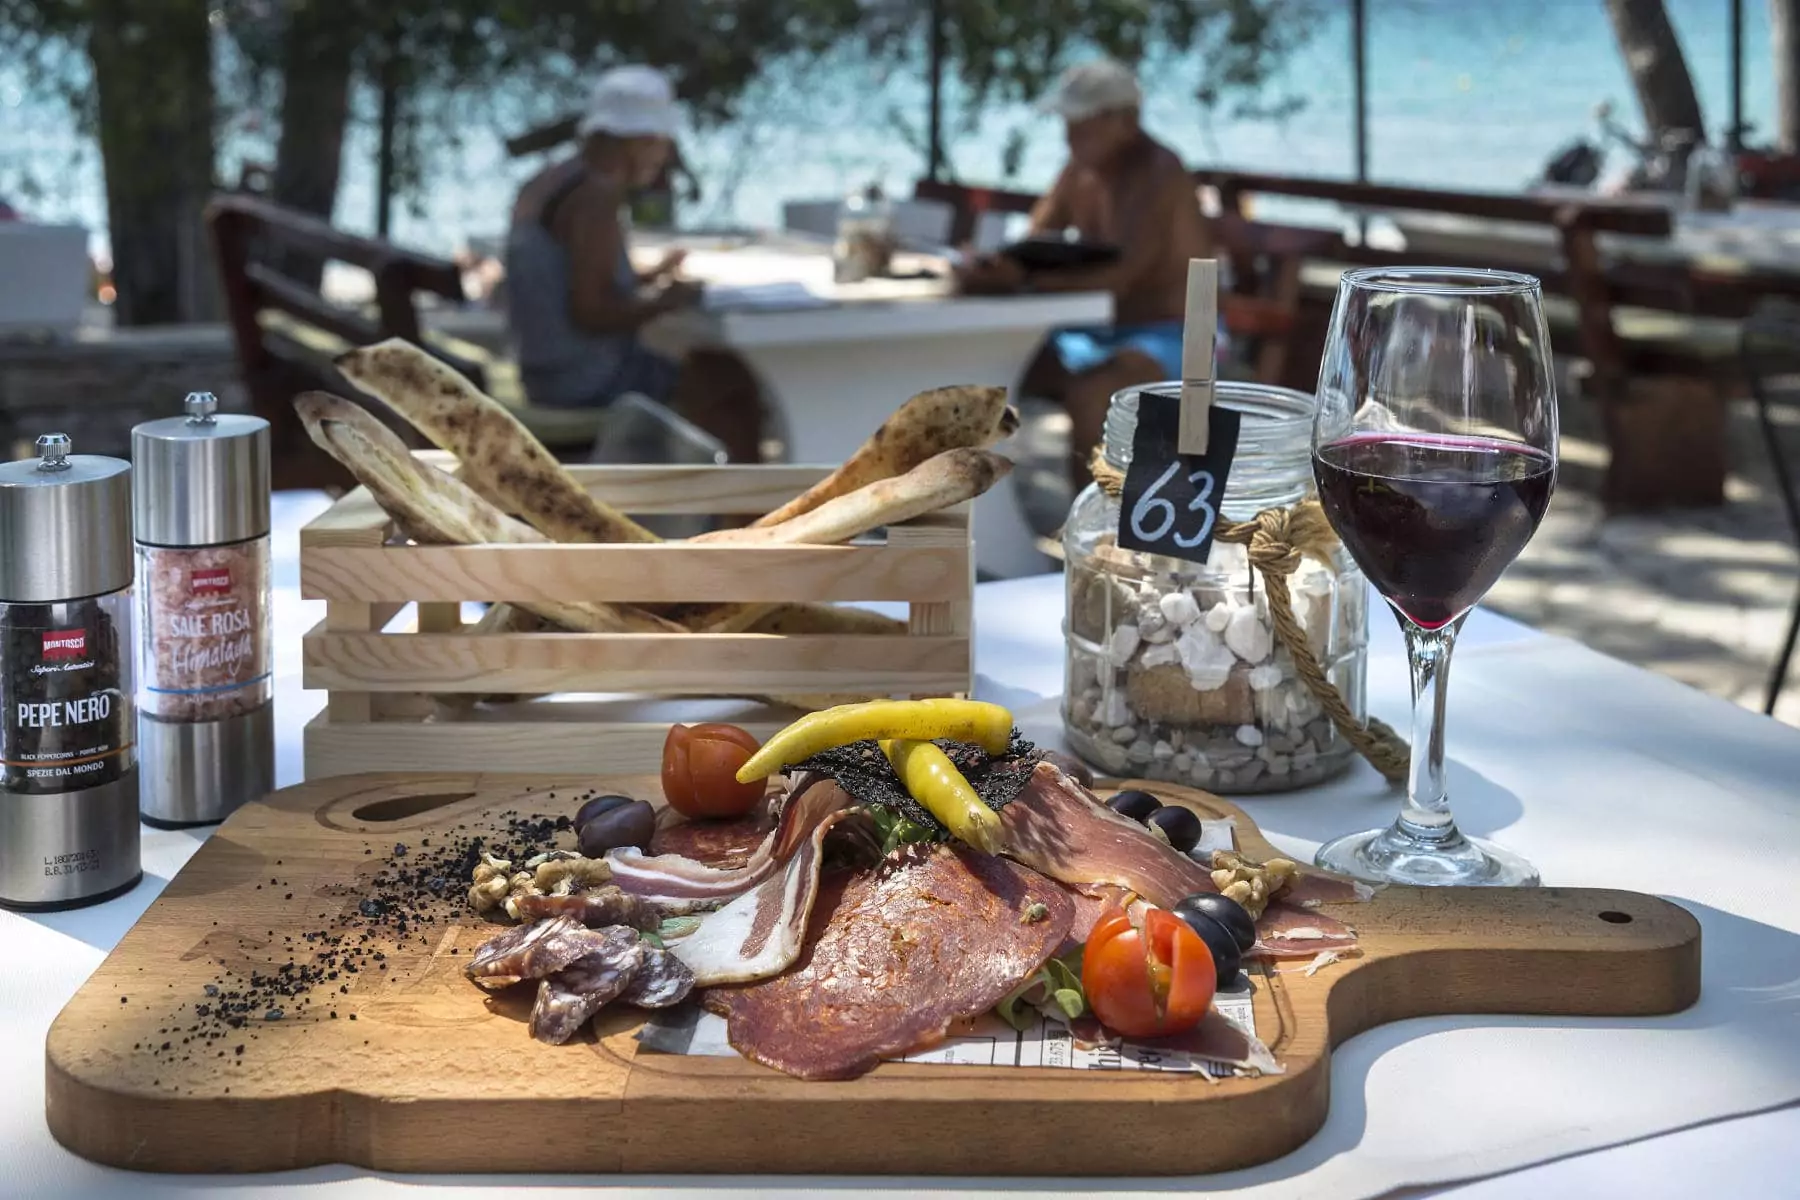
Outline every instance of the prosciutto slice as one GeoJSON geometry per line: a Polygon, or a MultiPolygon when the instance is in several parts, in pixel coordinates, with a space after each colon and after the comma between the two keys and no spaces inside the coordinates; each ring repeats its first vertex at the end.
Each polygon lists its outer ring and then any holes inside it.
{"type": "Polygon", "coordinates": [[[1288,903],[1284,892],[1281,899],[1271,903],[1256,923],[1258,940],[1246,958],[1279,959],[1312,958],[1325,949],[1346,952],[1357,947],[1357,935],[1343,922],[1317,911],[1288,903]]]}
{"type": "Polygon", "coordinates": [[[1131,890],[1157,906],[1170,909],[1188,894],[1216,891],[1209,870],[1150,833],[1145,826],[1115,813],[1053,764],[1039,763],[1021,794],[999,811],[1003,854],[1061,882],[1072,885],[1110,884],[1131,890]]]}
{"type": "Polygon", "coordinates": [[[715,908],[747,892],[777,872],[826,817],[855,803],[836,783],[822,776],[799,779],[780,815],[778,823],[740,866],[719,867],[675,854],[646,855],[631,846],[608,852],[612,883],[627,892],[655,902],[671,913],[689,913],[715,908]]]}
{"type": "Polygon", "coordinates": [[[751,982],[781,973],[797,959],[819,889],[824,837],[841,819],[855,815],[857,810],[843,810],[830,814],[815,827],[809,840],[790,858],[782,872],[772,876],[718,910],[703,917],[698,930],[673,945],[672,952],[690,968],[699,986],[751,982]]]}
{"type": "Polygon", "coordinates": [[[1072,922],[1073,906],[1066,891],[1002,858],[939,845],[903,847],[874,872],[828,880],[821,890],[798,962],[789,972],[753,985],[710,989],[705,1004],[728,1018],[729,1043],[747,1057],[802,1079],[847,1079],[863,1074],[883,1058],[939,1042],[955,1023],[988,1010],[1028,979],[1063,942],[1072,922]]]}

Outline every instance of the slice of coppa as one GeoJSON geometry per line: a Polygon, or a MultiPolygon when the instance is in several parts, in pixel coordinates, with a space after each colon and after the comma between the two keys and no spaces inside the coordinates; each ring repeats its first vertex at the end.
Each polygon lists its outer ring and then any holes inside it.
{"type": "Polygon", "coordinates": [[[914,845],[898,850],[873,871],[825,881],[798,961],[786,974],[754,984],[708,990],[705,1005],[728,1018],[730,1044],[750,1059],[803,1079],[847,1079],[866,1073],[882,1059],[941,1042],[955,1022],[984,1013],[1027,980],[1065,940],[1074,910],[1066,893],[1035,873],[1001,858],[943,845],[914,845]]]}

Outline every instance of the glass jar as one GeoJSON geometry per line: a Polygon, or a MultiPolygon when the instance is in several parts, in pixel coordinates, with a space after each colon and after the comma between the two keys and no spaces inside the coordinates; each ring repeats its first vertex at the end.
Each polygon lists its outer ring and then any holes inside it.
{"type": "MultiPolygon", "coordinates": [[[[1264,579],[1251,569],[1245,546],[1215,539],[1205,564],[1123,549],[1116,542],[1121,503],[1095,482],[1075,498],[1064,531],[1067,594],[1064,723],[1069,744],[1082,758],[1113,775],[1153,779],[1228,793],[1278,791],[1314,783],[1341,771],[1354,752],[1303,680],[1272,628],[1264,579]]],[[[1221,381],[1214,402],[1242,414],[1238,448],[1219,508],[1219,527],[1314,498],[1309,445],[1314,399],[1295,390],[1221,381]]],[[[1358,721],[1365,715],[1367,596],[1364,579],[1347,552],[1334,540],[1326,562],[1308,556],[1287,582],[1293,610],[1312,652],[1358,721]]],[[[1112,400],[1104,430],[1104,460],[1122,475],[1129,467],[1141,393],[1178,396],[1179,384],[1162,383],[1121,391],[1112,400]]]]}
{"type": "Polygon", "coordinates": [[[895,245],[892,209],[878,183],[870,186],[847,197],[840,209],[833,252],[834,282],[853,283],[888,274],[895,245]]]}

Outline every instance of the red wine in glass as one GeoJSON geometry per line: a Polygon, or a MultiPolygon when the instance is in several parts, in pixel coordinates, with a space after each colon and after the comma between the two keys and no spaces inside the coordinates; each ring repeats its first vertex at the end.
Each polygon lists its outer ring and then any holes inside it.
{"type": "Polygon", "coordinates": [[[1315,852],[1317,865],[1366,880],[1417,885],[1529,886],[1539,882],[1538,871],[1517,852],[1462,832],[1452,815],[1447,785],[1445,725],[1448,667],[1463,621],[1534,535],[1553,492],[1558,436],[1555,378],[1539,280],[1510,272],[1422,266],[1350,270],[1341,278],[1322,360],[1311,445],[1323,512],[1370,583],[1396,613],[1406,643],[1413,709],[1406,794],[1393,824],[1334,837],[1315,852]]]}
{"type": "Polygon", "coordinates": [[[1532,537],[1549,503],[1555,467],[1553,456],[1526,444],[1498,439],[1416,433],[1358,433],[1318,446],[1314,464],[1321,500],[1331,523],[1374,587],[1407,618],[1424,629],[1439,629],[1475,605],[1532,537]]]}

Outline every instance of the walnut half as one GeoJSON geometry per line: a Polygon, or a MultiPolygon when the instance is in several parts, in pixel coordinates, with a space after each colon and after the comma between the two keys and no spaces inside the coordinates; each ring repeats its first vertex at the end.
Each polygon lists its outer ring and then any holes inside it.
{"type": "Polygon", "coordinates": [[[1293,861],[1276,857],[1260,865],[1232,851],[1219,850],[1214,853],[1212,879],[1221,894],[1237,902],[1244,907],[1253,920],[1260,918],[1271,899],[1297,877],[1298,867],[1293,861]]]}

